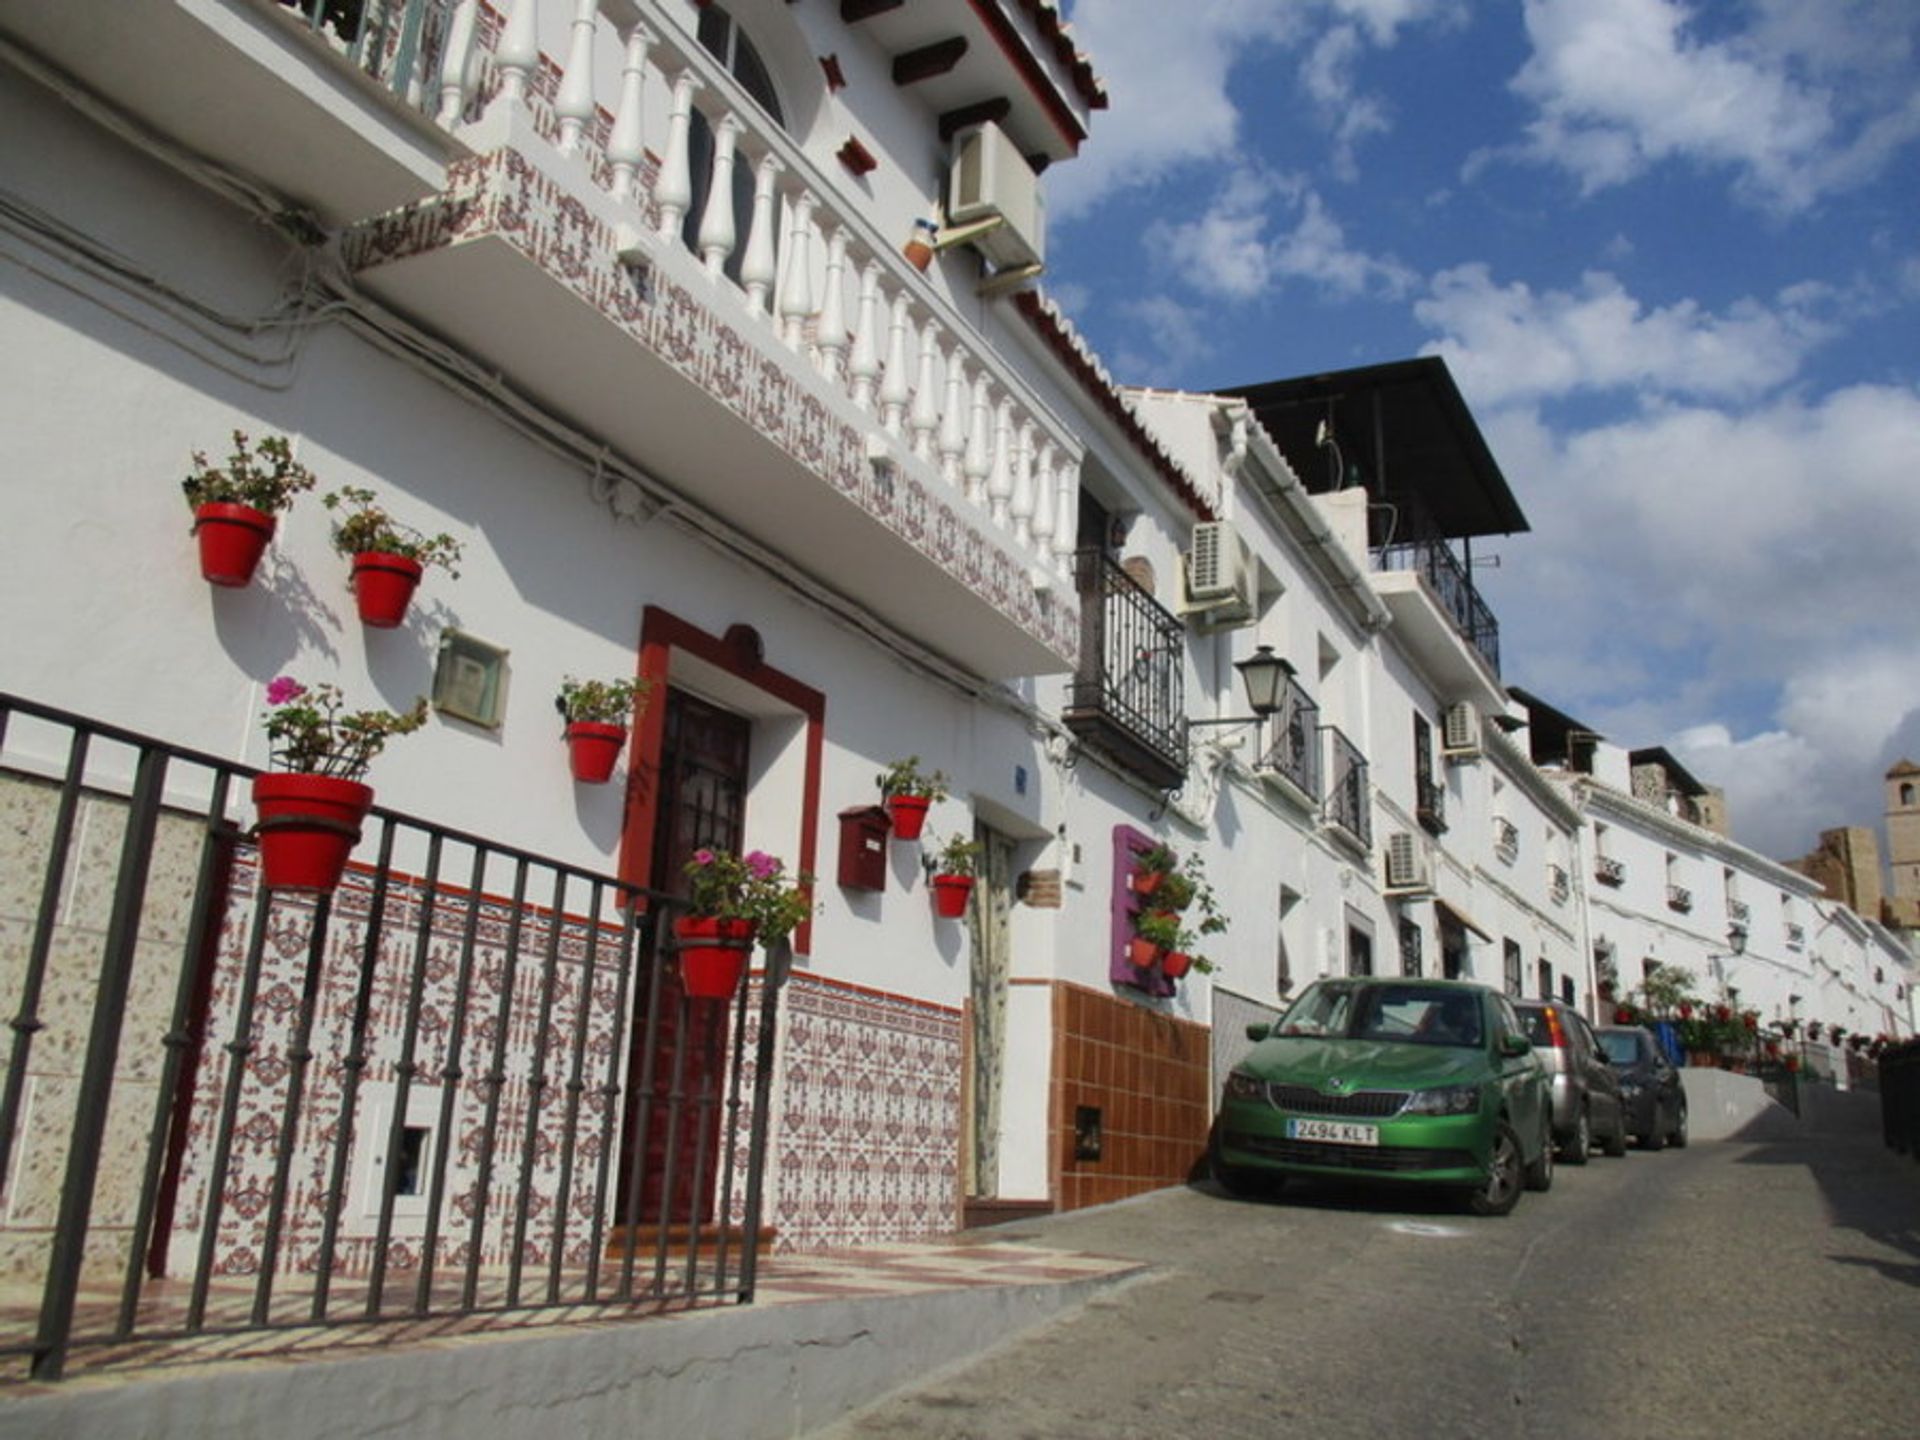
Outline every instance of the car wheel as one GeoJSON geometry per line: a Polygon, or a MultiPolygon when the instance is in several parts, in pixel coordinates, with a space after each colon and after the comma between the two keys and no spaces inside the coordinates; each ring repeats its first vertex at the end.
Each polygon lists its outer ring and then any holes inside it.
{"type": "Polygon", "coordinates": [[[1605,1154],[1613,1158],[1623,1157],[1627,1153],[1628,1141],[1624,1111],[1617,1114],[1614,1128],[1609,1133],[1604,1143],[1605,1154]]]}
{"type": "Polygon", "coordinates": [[[1670,1144],[1675,1148],[1685,1148],[1688,1142],[1688,1123],[1686,1107],[1683,1103],[1679,1108],[1674,1126],[1668,1138],[1670,1144]]]}
{"type": "Polygon", "coordinates": [[[1536,1161],[1526,1167],[1524,1181],[1526,1189],[1537,1192],[1550,1191],[1553,1179],[1555,1149],[1549,1120],[1542,1120],[1540,1153],[1536,1161]]]}
{"type": "Polygon", "coordinates": [[[1517,1205],[1524,1181],[1522,1158],[1518,1137],[1509,1125],[1503,1122],[1497,1127],[1487,1179],[1468,1195],[1468,1208],[1474,1215],[1490,1217],[1507,1215],[1517,1205]]]}
{"type": "Polygon", "coordinates": [[[1666,1145],[1667,1133],[1661,1128],[1659,1112],[1656,1106],[1652,1128],[1637,1137],[1637,1142],[1641,1148],[1649,1152],[1658,1152],[1666,1145]]]}
{"type": "Polygon", "coordinates": [[[1576,1166],[1585,1165],[1591,1149],[1592,1137],[1590,1116],[1584,1106],[1577,1116],[1574,1130],[1564,1146],[1561,1157],[1564,1163],[1576,1166]]]}
{"type": "Polygon", "coordinates": [[[1227,1194],[1236,1198],[1253,1199],[1267,1198],[1277,1194],[1283,1186],[1285,1177],[1230,1164],[1220,1157],[1218,1140],[1216,1136],[1209,1148],[1209,1169],[1214,1182],[1227,1194]]]}

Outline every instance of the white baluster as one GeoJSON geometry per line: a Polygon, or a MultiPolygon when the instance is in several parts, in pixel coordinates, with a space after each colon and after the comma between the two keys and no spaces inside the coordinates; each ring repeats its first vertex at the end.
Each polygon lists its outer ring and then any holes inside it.
{"type": "Polygon", "coordinates": [[[1035,489],[1033,476],[1034,456],[1034,429],[1032,421],[1023,421],[1018,428],[1014,444],[1012,492],[1009,501],[1014,540],[1021,548],[1030,548],[1032,540],[1031,524],[1035,507],[1035,489]]]}
{"type": "Polygon", "coordinates": [[[461,0],[451,22],[441,66],[438,120],[443,127],[452,128],[460,122],[468,99],[468,80],[477,28],[480,0],[461,0]]]}
{"type": "Polygon", "coordinates": [[[1032,545],[1043,565],[1051,566],[1053,554],[1052,543],[1056,521],[1053,485],[1056,448],[1052,441],[1046,441],[1041,446],[1031,473],[1034,491],[1032,501],[1033,508],[1030,526],[1032,545]]]}
{"type": "Polygon", "coordinates": [[[986,483],[991,467],[992,423],[987,379],[983,376],[975,378],[969,410],[966,447],[963,466],[966,497],[976,505],[986,505],[986,483]]]}
{"type": "Polygon", "coordinates": [[[936,375],[937,347],[937,330],[931,319],[922,332],[912,406],[909,416],[913,453],[921,460],[931,462],[934,456],[934,435],[939,422],[936,375]]]}
{"type": "Polygon", "coordinates": [[[693,72],[684,70],[674,80],[666,152],[653,190],[658,210],[658,234],[669,239],[677,237],[692,198],[689,134],[694,97],[698,87],[693,72]]]}
{"type": "Polygon", "coordinates": [[[818,363],[821,373],[830,381],[839,382],[847,349],[846,305],[845,301],[848,237],[844,227],[836,226],[830,238],[825,269],[824,292],[817,328],[818,363]]]}
{"type": "Polygon", "coordinates": [[[848,366],[851,382],[851,398],[857,407],[868,412],[872,410],[879,371],[878,333],[880,322],[879,276],[880,268],[877,262],[869,262],[862,271],[853,344],[848,366]]]}
{"type": "Polygon", "coordinates": [[[798,350],[804,342],[806,321],[814,314],[811,256],[812,212],[817,200],[804,189],[793,207],[794,221],[788,236],[787,254],[783,265],[780,307],[782,340],[791,348],[798,350]]]}
{"type": "Polygon", "coordinates": [[[497,99],[501,103],[526,103],[531,78],[539,62],[537,0],[513,0],[513,6],[507,17],[495,52],[495,64],[501,75],[501,84],[497,99]]]}
{"type": "Polygon", "coordinates": [[[1006,528],[1009,523],[1009,505],[1013,487],[1012,466],[1013,425],[1011,399],[1003,396],[998,405],[994,425],[993,457],[987,483],[987,492],[992,520],[997,527],[1006,528]]]}
{"type": "Polygon", "coordinates": [[[748,239],[743,255],[741,278],[746,291],[747,307],[750,314],[765,314],[776,275],[776,182],[783,165],[770,151],[756,167],[755,191],[748,239]]]}
{"type": "Polygon", "coordinates": [[[882,427],[891,435],[900,436],[906,407],[910,395],[906,338],[909,326],[909,299],[903,289],[894,299],[890,320],[885,368],[879,393],[882,427]]]}
{"type": "Polygon", "coordinates": [[[700,251],[708,275],[717,280],[722,276],[725,263],[732,253],[737,237],[734,209],[733,176],[737,139],[744,127],[738,117],[729,111],[715,130],[714,157],[705,208],[697,235],[700,251]]]}
{"type": "Polygon", "coordinates": [[[596,117],[592,75],[594,40],[599,0],[576,0],[568,56],[554,110],[559,119],[558,150],[564,154],[574,154],[578,149],[583,135],[596,117]]]}
{"type": "Polygon", "coordinates": [[[1061,467],[1056,478],[1056,521],[1052,540],[1058,573],[1065,579],[1072,580],[1075,551],[1077,547],[1077,519],[1079,492],[1077,463],[1069,463],[1061,467]]]}
{"type": "Polygon", "coordinates": [[[959,490],[963,480],[963,459],[966,447],[968,394],[965,371],[966,365],[962,344],[956,343],[948,358],[942,418],[938,444],[942,474],[948,484],[959,490]]]}
{"type": "Polygon", "coordinates": [[[645,26],[636,24],[628,35],[623,63],[619,102],[607,149],[611,173],[610,191],[615,199],[623,202],[633,198],[635,181],[645,157],[644,115],[645,107],[645,70],[648,52],[655,39],[645,26]]]}

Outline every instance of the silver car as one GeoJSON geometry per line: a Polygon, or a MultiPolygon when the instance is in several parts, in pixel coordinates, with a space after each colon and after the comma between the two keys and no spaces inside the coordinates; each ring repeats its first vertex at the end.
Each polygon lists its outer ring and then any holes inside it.
{"type": "Polygon", "coordinates": [[[1553,1000],[1515,1001],[1514,1005],[1547,1072],[1550,1082],[1554,1136],[1566,1164],[1583,1165],[1597,1139],[1610,1157],[1626,1154],[1629,1130],[1617,1076],[1589,1023],[1569,1005],[1553,1000]]]}

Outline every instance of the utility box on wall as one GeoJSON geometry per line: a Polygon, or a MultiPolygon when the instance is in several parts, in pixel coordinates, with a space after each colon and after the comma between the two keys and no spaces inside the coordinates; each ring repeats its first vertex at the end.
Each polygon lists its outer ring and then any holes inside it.
{"type": "Polygon", "coordinates": [[[886,810],[879,806],[861,806],[839,812],[840,835],[838,869],[838,884],[845,888],[882,892],[886,887],[886,860],[891,821],[886,810]]]}

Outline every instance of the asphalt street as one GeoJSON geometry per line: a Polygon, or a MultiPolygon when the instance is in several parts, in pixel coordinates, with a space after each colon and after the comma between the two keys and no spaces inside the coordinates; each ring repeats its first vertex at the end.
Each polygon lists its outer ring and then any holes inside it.
{"type": "Polygon", "coordinates": [[[813,1434],[816,1440],[1129,1440],[1133,1437],[1592,1437],[1776,1434],[1910,1438],[1920,1433],[1920,1164],[1885,1150],[1864,1105],[1824,1127],[1758,1142],[1735,1140],[1557,1168],[1552,1192],[1528,1195],[1507,1219],[1472,1219],[1447,1196],[1298,1186],[1274,1202],[1234,1201],[1202,1185],[1004,1229],[1004,1233],[1155,1263],[1145,1279],[813,1434]]]}

